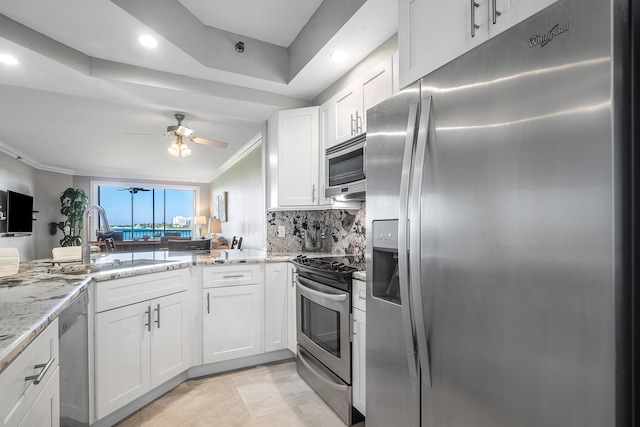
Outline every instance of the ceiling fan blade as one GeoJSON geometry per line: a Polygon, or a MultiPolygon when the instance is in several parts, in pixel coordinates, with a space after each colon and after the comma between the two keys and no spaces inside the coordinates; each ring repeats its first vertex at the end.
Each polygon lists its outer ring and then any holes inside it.
{"type": "Polygon", "coordinates": [[[225,148],[229,145],[228,144],[223,142],[215,141],[203,138],[197,137],[189,137],[190,140],[196,143],[212,146],[220,148],[225,148]]]}
{"type": "Polygon", "coordinates": [[[125,132],[124,135],[133,135],[150,136],[161,136],[164,134],[152,133],[154,134],[148,133],[137,133],[125,132]]]}

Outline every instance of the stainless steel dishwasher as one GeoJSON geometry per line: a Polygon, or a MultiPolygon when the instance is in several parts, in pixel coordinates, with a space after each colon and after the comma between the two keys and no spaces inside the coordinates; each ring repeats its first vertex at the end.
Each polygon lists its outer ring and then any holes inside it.
{"type": "Polygon", "coordinates": [[[80,427],[89,425],[88,354],[88,331],[87,314],[88,294],[85,289],[59,316],[59,354],[60,390],[60,427],[80,427]]]}

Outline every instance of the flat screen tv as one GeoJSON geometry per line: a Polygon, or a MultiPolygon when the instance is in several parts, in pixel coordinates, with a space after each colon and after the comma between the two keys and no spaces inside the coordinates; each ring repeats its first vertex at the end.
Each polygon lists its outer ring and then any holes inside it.
{"type": "Polygon", "coordinates": [[[31,233],[33,226],[33,197],[31,196],[7,190],[7,233],[31,233]]]}

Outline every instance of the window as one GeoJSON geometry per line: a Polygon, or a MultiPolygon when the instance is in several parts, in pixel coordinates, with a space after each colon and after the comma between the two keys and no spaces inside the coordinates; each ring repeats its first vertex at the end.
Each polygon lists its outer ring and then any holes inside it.
{"type": "MultiPolygon", "coordinates": [[[[112,231],[122,231],[124,240],[137,239],[147,235],[151,238],[157,238],[167,235],[192,236],[194,227],[194,218],[196,210],[196,199],[198,192],[196,188],[177,188],[146,186],[131,186],[127,184],[101,183],[94,183],[93,188],[96,202],[105,209],[112,231]]],[[[99,229],[104,229],[100,223],[99,229]]]]}

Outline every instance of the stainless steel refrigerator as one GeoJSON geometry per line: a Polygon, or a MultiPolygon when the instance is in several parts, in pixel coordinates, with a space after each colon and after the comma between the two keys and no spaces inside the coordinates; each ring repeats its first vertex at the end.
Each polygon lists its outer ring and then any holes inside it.
{"type": "Polygon", "coordinates": [[[545,10],[421,79],[368,112],[366,163],[367,187],[367,371],[366,375],[367,427],[541,427],[607,427],[632,425],[632,376],[635,335],[631,317],[634,303],[636,201],[633,138],[640,119],[634,109],[639,97],[632,76],[637,73],[637,10],[631,10],[632,1],[561,0],[545,10]],[[547,34],[559,25],[567,27],[541,46],[529,43],[532,36],[547,34]]]}

